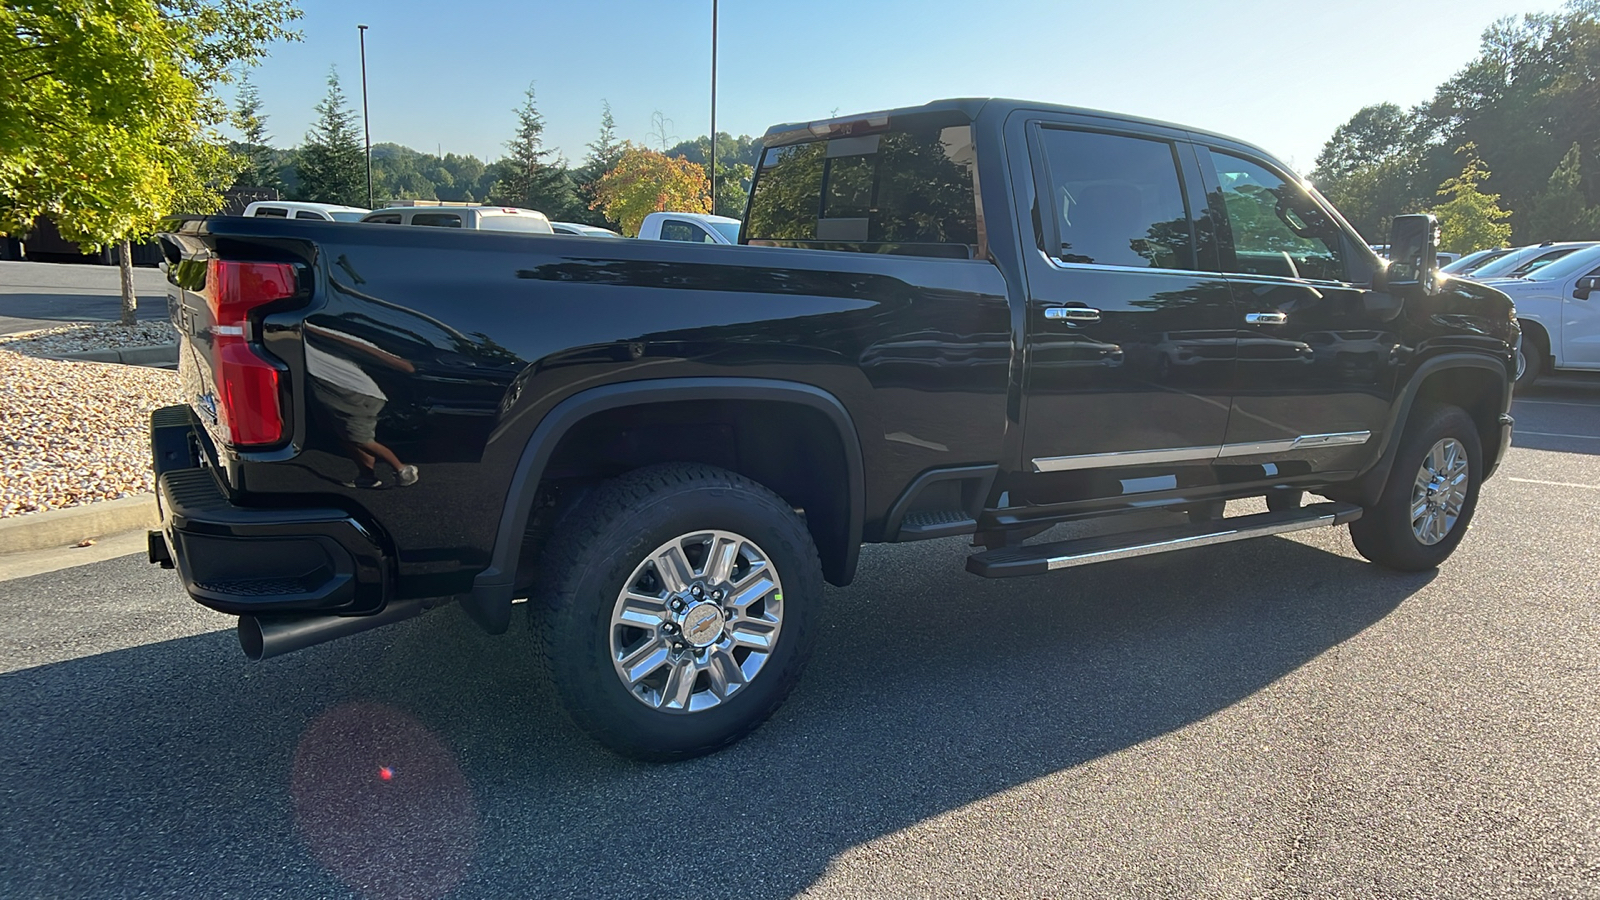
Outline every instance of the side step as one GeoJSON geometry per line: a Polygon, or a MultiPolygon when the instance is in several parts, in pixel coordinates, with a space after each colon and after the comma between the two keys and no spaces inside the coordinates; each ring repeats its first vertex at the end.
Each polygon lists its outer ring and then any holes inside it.
{"type": "Polygon", "coordinates": [[[972,555],[967,559],[967,570],[972,574],[992,578],[1036,575],[1060,569],[1310,529],[1344,524],[1359,518],[1364,510],[1353,504],[1323,502],[1290,511],[1264,513],[1120,534],[1104,535],[1051,543],[1001,548],[972,555]]]}

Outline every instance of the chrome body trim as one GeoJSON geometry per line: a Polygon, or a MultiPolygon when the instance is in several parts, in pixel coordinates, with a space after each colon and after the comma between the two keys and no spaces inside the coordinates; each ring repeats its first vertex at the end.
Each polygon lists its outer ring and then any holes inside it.
{"type": "MultiPolygon", "coordinates": [[[[1312,518],[1246,528],[1222,528],[1205,534],[1051,558],[1047,562],[1047,568],[1052,571],[1065,568],[1155,554],[1175,550],[1212,545],[1321,527],[1330,527],[1336,524],[1336,514],[1330,513],[1312,518]]],[[[1227,520],[1221,520],[1218,525],[1224,525],[1227,520]]]]}
{"type": "Polygon", "coordinates": [[[1153,465],[1209,459],[1221,459],[1319,449],[1330,447],[1359,445],[1371,440],[1371,431],[1359,431],[1298,436],[1290,439],[1230,444],[1217,446],[1161,449],[1038,458],[1032,460],[1034,472],[1055,472],[1099,468],[1153,465]]]}
{"type": "Polygon", "coordinates": [[[1125,466],[1157,465],[1165,463],[1190,461],[1216,458],[1219,448],[1215,446],[1100,453],[1075,456],[1037,458],[1032,461],[1035,472],[1052,472],[1125,466]]]}

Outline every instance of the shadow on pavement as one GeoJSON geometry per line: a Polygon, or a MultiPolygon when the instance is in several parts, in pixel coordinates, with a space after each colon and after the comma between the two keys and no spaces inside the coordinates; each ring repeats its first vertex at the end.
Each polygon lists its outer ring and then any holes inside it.
{"type": "Polygon", "coordinates": [[[958,571],[965,549],[958,540],[865,550],[858,584],[829,594],[816,656],[798,691],[772,721],[745,742],[708,758],[672,765],[631,764],[600,750],[570,728],[541,677],[525,628],[498,639],[481,634],[454,609],[263,664],[245,664],[231,631],[173,640],[0,676],[0,717],[8,723],[0,751],[0,893],[12,896],[145,894],[326,896],[346,894],[340,878],[374,897],[422,896],[455,888],[453,897],[790,896],[814,882],[843,850],[987,796],[1192,724],[1263,688],[1386,616],[1433,577],[1397,575],[1292,541],[1273,539],[1013,581],[985,582],[958,571]]]}

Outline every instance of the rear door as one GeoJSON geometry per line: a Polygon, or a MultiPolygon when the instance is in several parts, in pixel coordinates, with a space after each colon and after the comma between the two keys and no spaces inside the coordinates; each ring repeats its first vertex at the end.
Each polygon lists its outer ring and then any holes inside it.
{"type": "Polygon", "coordinates": [[[1398,376],[1401,340],[1383,316],[1389,305],[1368,303],[1369,284],[1356,283],[1352,276],[1360,272],[1370,281],[1370,265],[1357,257],[1362,245],[1294,178],[1270,162],[1237,148],[1198,148],[1212,216],[1222,224],[1219,259],[1234,292],[1238,351],[1232,410],[1219,462],[1224,480],[1248,480],[1349,468],[1367,456],[1365,445],[1384,428],[1398,376]]]}
{"type": "Polygon", "coordinates": [[[1033,218],[1038,247],[1025,253],[1028,277],[1023,469],[1035,472],[1021,499],[1034,505],[1094,500],[1192,488],[1215,483],[1212,467],[1227,428],[1237,329],[1233,300],[1227,282],[1216,274],[1209,224],[1195,221],[1194,210],[1204,209],[1192,150],[1178,132],[1062,115],[1026,122],[1026,133],[1007,137],[1013,144],[1026,141],[1028,159],[1012,163],[1031,169],[1038,199],[1033,218]]]}

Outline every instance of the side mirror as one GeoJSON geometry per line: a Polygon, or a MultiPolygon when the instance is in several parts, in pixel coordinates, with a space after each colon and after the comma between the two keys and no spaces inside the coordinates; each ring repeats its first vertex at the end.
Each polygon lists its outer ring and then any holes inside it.
{"type": "Polygon", "coordinates": [[[1437,257],[1439,226],[1436,218],[1428,214],[1396,216],[1393,220],[1390,238],[1390,264],[1387,270],[1386,282],[1391,288],[1406,285],[1422,285],[1425,290],[1431,289],[1438,268],[1437,257]]]}
{"type": "Polygon", "coordinates": [[[1576,281],[1573,297],[1580,300],[1588,300],[1592,292],[1600,291],[1600,276],[1590,276],[1580,278],[1576,281]]]}

